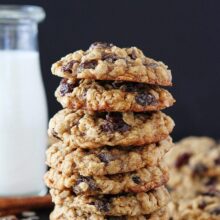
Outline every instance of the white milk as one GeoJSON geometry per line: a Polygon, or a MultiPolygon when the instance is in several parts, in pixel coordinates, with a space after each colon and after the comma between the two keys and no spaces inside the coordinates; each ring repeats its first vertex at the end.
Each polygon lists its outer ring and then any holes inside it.
{"type": "Polygon", "coordinates": [[[46,101],[41,76],[39,61],[39,56],[38,52],[30,51],[0,51],[0,196],[24,195],[33,194],[41,194],[45,189],[43,181],[43,176],[45,172],[45,150],[47,143],[47,112],[46,101]]]}

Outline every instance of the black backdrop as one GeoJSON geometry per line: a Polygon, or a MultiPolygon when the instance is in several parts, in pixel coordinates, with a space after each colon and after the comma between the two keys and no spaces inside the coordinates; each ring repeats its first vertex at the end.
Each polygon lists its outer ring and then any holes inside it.
{"type": "Polygon", "coordinates": [[[220,90],[219,84],[220,80],[219,68],[220,58],[219,54],[220,50],[220,1],[216,0],[186,0],[182,1],[170,0],[150,0],[113,0],[109,1],[99,0],[5,0],[0,0],[0,4],[34,4],[43,6],[47,14],[47,18],[39,27],[40,34],[39,38],[40,44],[41,60],[43,76],[47,94],[50,118],[60,107],[54,98],[53,93],[58,84],[59,79],[50,74],[50,67],[52,63],[69,52],[79,49],[85,49],[94,41],[104,41],[111,42],[120,46],[129,46],[134,45],[144,50],[145,54],[159,60],[163,60],[172,70],[174,81],[174,87],[169,89],[177,100],[176,105],[168,111],[172,116],[176,122],[176,127],[173,136],[177,139],[187,135],[208,135],[218,138],[220,137],[219,128],[220,128],[219,121],[220,101],[218,97],[220,90]]]}

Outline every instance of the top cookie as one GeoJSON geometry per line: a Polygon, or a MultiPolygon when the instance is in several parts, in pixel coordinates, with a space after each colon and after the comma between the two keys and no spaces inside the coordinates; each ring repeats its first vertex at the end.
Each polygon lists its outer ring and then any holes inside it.
{"type": "Polygon", "coordinates": [[[140,82],[165,86],[172,86],[172,79],[171,72],[165,64],[159,61],[154,60],[145,56],[142,51],[135,47],[127,48],[120,48],[112,44],[97,42],[91,45],[87,51],[80,50],[69,54],[58,61],[52,65],[52,73],[55,75],[66,78],[77,79],[84,79],[107,80],[123,80],[127,81],[140,82]]]}

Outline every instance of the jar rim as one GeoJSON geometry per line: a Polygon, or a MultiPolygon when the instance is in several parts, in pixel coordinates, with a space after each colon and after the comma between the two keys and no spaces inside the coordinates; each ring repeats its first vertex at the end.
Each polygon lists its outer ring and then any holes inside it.
{"type": "Polygon", "coordinates": [[[36,22],[40,22],[44,19],[46,15],[44,10],[42,7],[33,5],[0,5],[0,22],[31,22],[29,21],[36,22]]]}

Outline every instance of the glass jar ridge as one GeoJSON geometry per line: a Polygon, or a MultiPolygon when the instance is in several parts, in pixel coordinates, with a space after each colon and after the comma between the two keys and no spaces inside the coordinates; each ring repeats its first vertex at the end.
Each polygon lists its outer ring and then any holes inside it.
{"type": "Polygon", "coordinates": [[[6,23],[4,22],[16,23],[14,22],[22,23],[35,22],[37,23],[43,21],[46,15],[44,10],[42,7],[30,5],[0,5],[0,23],[6,23]]]}
{"type": "Polygon", "coordinates": [[[19,5],[0,5],[0,50],[8,50],[37,51],[38,49],[37,32],[38,34],[38,23],[45,18],[45,13],[42,7],[37,6],[23,5],[25,6],[19,5]]]}

